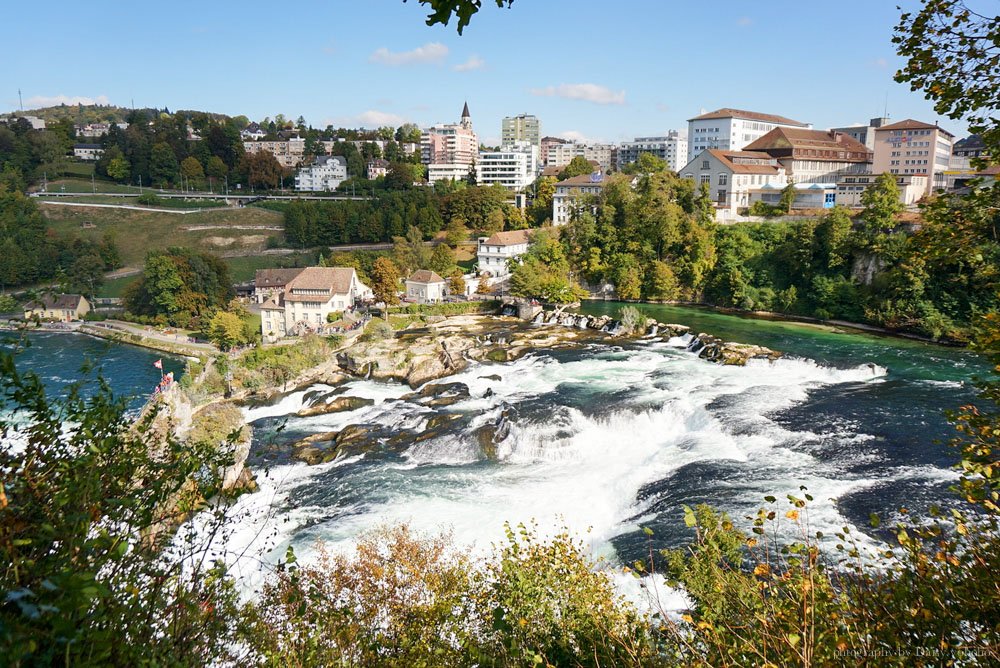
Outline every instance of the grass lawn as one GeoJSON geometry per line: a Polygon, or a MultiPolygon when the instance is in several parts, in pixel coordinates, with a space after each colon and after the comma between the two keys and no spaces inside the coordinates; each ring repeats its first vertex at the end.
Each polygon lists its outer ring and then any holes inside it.
{"type": "Polygon", "coordinates": [[[136,280],[139,276],[129,276],[105,281],[102,287],[98,292],[97,297],[120,298],[126,286],[130,283],[136,280]]]}
{"type": "Polygon", "coordinates": [[[280,268],[301,267],[313,265],[317,262],[317,252],[305,252],[286,255],[261,255],[227,258],[226,261],[230,268],[232,279],[236,282],[245,282],[253,279],[256,270],[268,268],[280,268]]]}
{"type": "Polygon", "coordinates": [[[40,203],[39,207],[48,220],[51,228],[58,234],[75,234],[81,237],[99,240],[107,231],[112,234],[119,249],[125,266],[141,267],[147,251],[174,246],[183,246],[219,254],[230,252],[249,253],[266,249],[268,237],[273,236],[283,241],[283,215],[255,207],[213,209],[186,215],[121,209],[69,207],[40,203]],[[83,223],[92,223],[94,228],[82,229],[83,223]]]}
{"type": "MultiPolygon", "coordinates": [[[[136,186],[123,185],[99,179],[92,182],[88,173],[88,178],[61,178],[48,181],[47,191],[51,193],[57,192],[78,193],[93,193],[95,189],[99,192],[128,193],[139,194],[140,189],[136,186]]],[[[144,188],[143,192],[149,191],[149,188],[144,188]]]]}

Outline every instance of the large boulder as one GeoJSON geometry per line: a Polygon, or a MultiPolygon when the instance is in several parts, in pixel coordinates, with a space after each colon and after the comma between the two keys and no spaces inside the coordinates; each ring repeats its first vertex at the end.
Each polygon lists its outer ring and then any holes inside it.
{"type": "Polygon", "coordinates": [[[320,402],[314,405],[302,409],[296,414],[300,417],[306,417],[339,412],[351,411],[374,404],[373,399],[349,396],[341,396],[325,402],[320,402]]]}

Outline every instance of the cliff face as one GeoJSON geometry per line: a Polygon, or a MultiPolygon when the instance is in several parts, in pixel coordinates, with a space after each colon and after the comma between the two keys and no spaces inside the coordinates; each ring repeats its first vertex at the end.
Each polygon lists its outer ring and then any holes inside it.
{"type": "Polygon", "coordinates": [[[192,445],[205,445],[220,449],[231,457],[232,463],[221,468],[217,473],[218,492],[231,494],[255,487],[253,477],[244,465],[249,452],[252,434],[251,428],[243,423],[242,411],[233,403],[221,398],[214,399],[205,404],[195,405],[179,386],[175,384],[160,394],[145,407],[138,424],[143,424],[143,417],[151,420],[145,435],[154,455],[163,452],[168,439],[192,445]]]}

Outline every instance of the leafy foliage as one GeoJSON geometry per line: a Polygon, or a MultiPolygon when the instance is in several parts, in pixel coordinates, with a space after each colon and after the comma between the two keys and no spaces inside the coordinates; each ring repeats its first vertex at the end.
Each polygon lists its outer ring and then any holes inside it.
{"type": "Polygon", "coordinates": [[[142,276],[126,288],[123,299],[127,311],[133,315],[146,317],[172,326],[198,328],[219,309],[224,307],[233,297],[232,283],[227,264],[216,256],[183,248],[172,248],[162,251],[154,251],[148,254],[142,276]]]}
{"type": "MultiPolygon", "coordinates": [[[[173,535],[171,528],[188,513],[199,508],[216,483],[215,473],[230,462],[232,454],[224,448],[179,443],[157,430],[155,408],[134,425],[123,416],[124,402],[112,398],[105,384],[88,400],[75,388],[55,403],[47,398],[38,377],[19,374],[9,354],[0,354],[0,406],[7,417],[0,425],[0,625],[0,654],[9,665],[83,664],[88,665],[196,665],[224,659],[235,630],[236,595],[224,567],[209,556],[212,544],[192,534],[173,535]],[[176,547],[169,557],[164,551],[169,543],[176,547]]],[[[226,510],[219,506],[210,524],[223,526],[226,510]]],[[[209,532],[221,540],[223,533],[209,532]]]]}
{"type": "Polygon", "coordinates": [[[989,16],[975,12],[966,0],[925,0],[918,12],[903,12],[894,32],[893,41],[899,54],[907,59],[907,64],[894,75],[897,82],[910,84],[912,90],[921,91],[932,101],[936,112],[953,119],[967,119],[971,133],[981,134],[987,145],[1000,146],[1000,118],[997,93],[1000,88],[1000,16],[989,16]]]}

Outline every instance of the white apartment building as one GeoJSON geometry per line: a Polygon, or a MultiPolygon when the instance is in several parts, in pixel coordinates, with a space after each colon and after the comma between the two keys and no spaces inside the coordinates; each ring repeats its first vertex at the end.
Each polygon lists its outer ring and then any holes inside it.
{"type": "Polygon", "coordinates": [[[303,334],[320,330],[327,322],[327,316],[331,313],[338,313],[355,306],[358,301],[372,299],[372,291],[360,281],[354,268],[332,267],[307,267],[284,285],[284,289],[267,300],[261,307],[262,338],[269,343],[283,337],[303,334]]]}
{"type": "Polygon", "coordinates": [[[535,115],[521,114],[516,116],[503,118],[501,130],[501,145],[509,145],[519,142],[526,142],[540,148],[541,134],[541,122],[535,115]]]}
{"type": "Polygon", "coordinates": [[[244,149],[246,153],[253,154],[263,151],[269,151],[284,168],[295,168],[302,162],[305,152],[305,139],[296,137],[287,140],[269,141],[244,141],[244,149]]]}
{"type": "MultiPolygon", "coordinates": [[[[837,183],[836,204],[854,208],[862,207],[861,196],[868,187],[875,182],[879,175],[873,174],[853,174],[842,177],[837,183]]],[[[923,175],[898,175],[896,180],[900,193],[900,202],[906,206],[915,205],[924,195],[926,191],[927,177],[923,175]]]]}
{"type": "Polygon", "coordinates": [[[522,191],[533,183],[540,170],[539,149],[537,145],[522,141],[503,146],[497,151],[480,151],[476,166],[476,179],[478,185],[489,185],[498,184],[509,190],[516,192],[522,191]]]}
{"type": "Polygon", "coordinates": [[[811,129],[812,125],[776,115],[728,108],[725,108],[703,114],[688,120],[688,147],[687,160],[690,161],[707,149],[720,149],[724,151],[739,151],[777,127],[811,129]]]}
{"type": "Polygon", "coordinates": [[[79,143],[74,145],[73,149],[74,157],[81,160],[88,161],[98,161],[105,151],[100,144],[91,144],[79,143]]]}
{"type": "Polygon", "coordinates": [[[610,181],[609,177],[604,176],[600,171],[590,174],[573,177],[556,183],[553,199],[553,206],[552,223],[556,226],[564,225],[570,221],[572,216],[578,209],[586,204],[587,198],[599,195],[610,181]]]}
{"type": "Polygon", "coordinates": [[[851,137],[860,143],[866,146],[869,151],[873,151],[875,142],[875,130],[890,123],[889,117],[871,118],[867,125],[855,125],[836,128],[832,128],[831,132],[844,134],[851,137]]]}
{"type": "Polygon", "coordinates": [[[563,144],[552,144],[548,146],[546,166],[555,167],[562,167],[568,165],[574,157],[581,156],[588,160],[593,160],[600,164],[602,171],[610,171],[613,167],[613,156],[616,146],[609,144],[583,144],[570,142],[563,144]]]}
{"type": "Polygon", "coordinates": [[[626,165],[636,162],[642,153],[649,153],[665,161],[669,169],[676,172],[688,162],[688,142],[687,137],[677,130],[670,130],[666,136],[644,137],[637,137],[633,141],[620,144],[617,151],[616,170],[621,171],[626,165]]]}
{"type": "Polygon", "coordinates": [[[527,230],[516,230],[514,231],[498,232],[489,237],[479,237],[477,254],[479,272],[489,272],[492,277],[503,280],[510,276],[509,262],[527,252],[531,233],[527,230]]]}
{"type": "Polygon", "coordinates": [[[887,172],[900,175],[911,175],[915,174],[928,176],[925,194],[930,195],[937,189],[947,188],[947,173],[951,162],[954,135],[938,126],[910,119],[902,121],[876,129],[875,134],[874,158],[872,172],[877,173],[887,172]]]}
{"type": "Polygon", "coordinates": [[[301,191],[335,191],[343,181],[347,179],[347,166],[346,159],[341,156],[324,156],[316,158],[312,165],[300,169],[295,178],[295,189],[301,191]]]}
{"type": "Polygon", "coordinates": [[[783,189],[787,182],[785,170],[778,160],[764,152],[742,151],[726,151],[719,149],[708,149],[702,151],[696,158],[683,167],[679,173],[681,177],[694,180],[697,189],[703,184],[708,184],[710,195],[716,209],[716,218],[723,221],[735,219],[741,209],[750,207],[750,191],[768,185],[783,189]]]}

